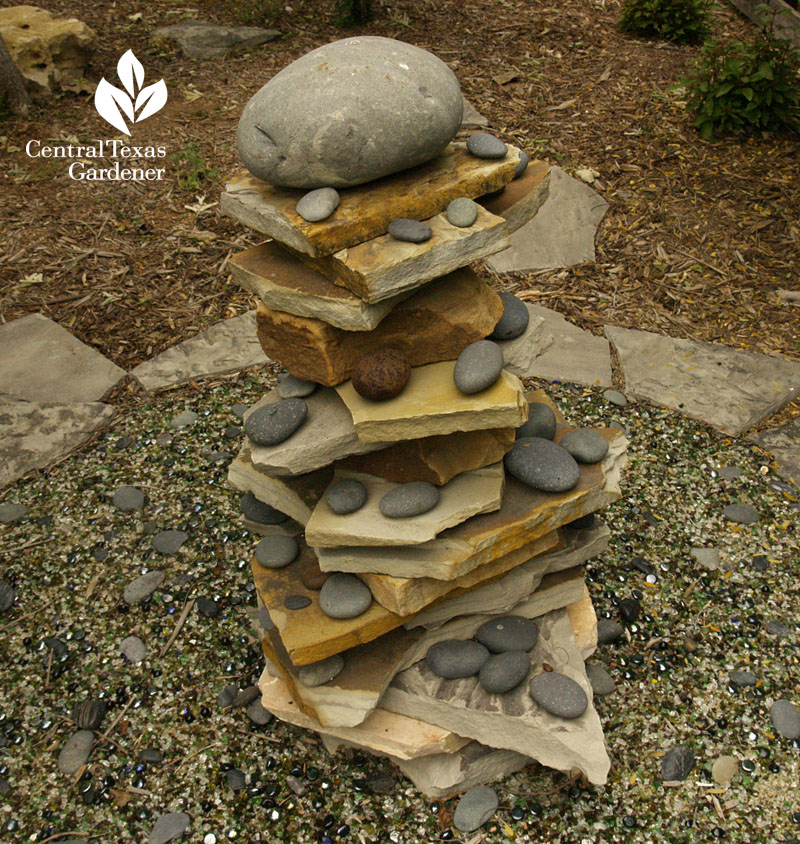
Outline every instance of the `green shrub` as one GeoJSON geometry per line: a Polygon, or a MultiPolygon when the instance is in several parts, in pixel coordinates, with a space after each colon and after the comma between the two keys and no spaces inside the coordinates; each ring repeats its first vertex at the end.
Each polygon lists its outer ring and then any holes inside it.
{"type": "Polygon", "coordinates": [[[192,142],[183,149],[169,157],[175,167],[177,180],[179,187],[184,190],[191,191],[207,190],[213,187],[221,178],[220,171],[209,166],[197,147],[196,143],[192,142]]]}
{"type": "Polygon", "coordinates": [[[625,0],[618,24],[622,30],[644,37],[676,42],[682,44],[694,44],[701,43],[709,32],[711,0],[625,0]]]}
{"type": "Polygon", "coordinates": [[[759,37],[748,41],[709,42],[704,48],[701,59],[681,82],[689,90],[688,105],[695,114],[695,126],[706,140],[718,135],[757,131],[789,129],[800,133],[800,53],[788,41],[775,38],[765,30],[759,37]]]}

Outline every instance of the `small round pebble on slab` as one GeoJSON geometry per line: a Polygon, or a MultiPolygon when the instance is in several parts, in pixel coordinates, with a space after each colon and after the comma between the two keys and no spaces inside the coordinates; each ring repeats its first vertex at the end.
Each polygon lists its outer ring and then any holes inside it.
{"type": "Polygon", "coordinates": [[[504,142],[492,134],[484,132],[476,132],[471,135],[466,142],[467,150],[473,155],[480,158],[489,159],[498,159],[503,158],[507,154],[508,148],[504,142]]]}
{"type": "Polygon", "coordinates": [[[528,326],[530,318],[530,314],[523,300],[511,293],[503,291],[498,294],[503,301],[504,309],[503,314],[487,339],[499,341],[508,341],[518,338],[524,333],[528,326]]]}
{"type": "Polygon", "coordinates": [[[301,666],[298,671],[298,675],[301,683],[308,687],[316,687],[330,682],[338,676],[344,668],[345,662],[344,657],[340,654],[335,654],[325,659],[306,665],[301,666]]]}
{"type": "Polygon", "coordinates": [[[303,609],[311,605],[312,602],[310,598],[306,596],[298,594],[295,594],[285,597],[283,604],[286,609],[293,610],[298,610],[303,609]]]}
{"type": "Polygon", "coordinates": [[[460,227],[469,227],[473,225],[477,218],[478,212],[478,205],[471,198],[465,197],[458,197],[449,203],[446,210],[446,216],[448,220],[453,226],[460,227]]]}
{"type": "Polygon", "coordinates": [[[276,534],[261,539],[256,547],[255,557],[258,563],[265,568],[272,569],[281,569],[291,564],[297,557],[299,553],[299,547],[297,542],[293,537],[276,534]]]}
{"type": "Polygon", "coordinates": [[[516,688],[525,678],[529,672],[531,663],[529,655],[522,650],[509,650],[504,652],[491,655],[481,668],[478,677],[480,683],[485,690],[494,694],[503,694],[516,688]]]}
{"type": "Polygon", "coordinates": [[[555,434],[557,425],[555,413],[549,405],[541,402],[530,402],[528,420],[516,429],[515,439],[527,437],[539,437],[544,439],[551,440],[555,434]]]}
{"type": "Polygon", "coordinates": [[[494,653],[500,653],[508,651],[530,651],[536,644],[539,632],[537,623],[530,619],[517,615],[508,615],[486,621],[476,631],[476,640],[494,653]]]}
{"type": "Polygon", "coordinates": [[[693,769],[695,765],[695,758],[693,752],[686,746],[679,745],[669,749],[665,754],[662,760],[661,767],[661,772],[662,780],[669,782],[682,781],[686,779],[693,769]]]}
{"type": "Polygon", "coordinates": [[[319,602],[321,610],[330,618],[345,619],[357,617],[363,614],[371,605],[373,598],[371,591],[358,577],[352,574],[337,572],[328,577],[321,589],[319,595],[319,602]]]}
{"type": "Polygon", "coordinates": [[[278,374],[278,395],[282,398],[304,398],[314,393],[318,386],[317,382],[302,379],[287,373],[278,374]]]}
{"type": "Polygon", "coordinates": [[[433,236],[433,230],[429,224],[416,220],[405,218],[399,218],[392,221],[388,227],[388,234],[392,236],[396,240],[413,243],[422,243],[428,241],[433,236]]]}
{"type": "Polygon", "coordinates": [[[411,366],[404,354],[398,350],[391,348],[383,348],[368,354],[361,358],[354,369],[351,378],[353,388],[361,396],[372,401],[385,401],[393,398],[400,394],[407,384],[411,375],[411,366]]]}
{"type": "Polygon", "coordinates": [[[577,462],[565,449],[549,440],[537,437],[519,439],[505,456],[504,460],[507,471],[518,480],[541,491],[555,493],[568,491],[578,483],[580,472],[577,462]]]}
{"type": "Polygon", "coordinates": [[[723,510],[723,516],[728,520],[737,523],[747,525],[753,524],[759,521],[759,513],[752,505],[741,502],[737,502],[726,506],[723,510]]]}
{"type": "Polygon", "coordinates": [[[252,492],[247,492],[240,498],[240,510],[244,517],[250,521],[265,525],[273,525],[280,524],[288,520],[288,516],[275,508],[257,499],[252,492]]]}
{"type": "Polygon", "coordinates": [[[564,674],[555,671],[540,673],[531,679],[529,686],[529,692],[534,701],[546,711],[555,716],[566,719],[573,719],[581,716],[586,710],[588,706],[588,699],[586,694],[579,684],[564,674]]]}
{"type": "Polygon", "coordinates": [[[789,739],[795,739],[800,738],[800,712],[794,704],[788,700],[784,699],[778,699],[772,705],[770,709],[770,718],[773,726],[778,733],[782,736],[789,739]]]}
{"type": "Polygon", "coordinates": [[[453,373],[453,380],[459,391],[467,395],[479,393],[491,387],[499,378],[504,364],[503,352],[498,345],[490,340],[479,340],[468,345],[459,355],[456,361],[453,373]]]}
{"type": "Polygon", "coordinates": [[[114,507],[123,512],[132,512],[141,510],[144,505],[145,497],[144,493],[141,489],[131,486],[121,486],[114,493],[112,501],[114,507]]]}
{"type": "Polygon", "coordinates": [[[473,676],[478,673],[490,656],[488,649],[479,643],[471,640],[457,640],[453,639],[436,643],[429,648],[426,654],[425,660],[428,667],[435,675],[445,679],[459,679],[473,676]]]}
{"type": "Polygon", "coordinates": [[[570,453],[581,464],[593,464],[599,462],[607,455],[609,448],[607,442],[600,433],[593,429],[585,428],[572,431],[561,438],[559,445],[570,453]]]}
{"type": "Polygon", "coordinates": [[[523,151],[520,151],[520,159],[514,170],[514,179],[518,179],[526,172],[530,159],[527,153],[523,151]]]}
{"type": "Polygon", "coordinates": [[[298,215],[308,222],[318,222],[326,219],[332,215],[339,205],[340,201],[340,196],[337,190],[331,187],[324,187],[309,191],[296,203],[296,211],[298,215]]]}
{"type": "Polygon", "coordinates": [[[326,503],[333,513],[340,515],[347,515],[357,511],[363,507],[367,499],[367,490],[363,483],[354,478],[344,478],[334,481],[328,489],[325,498],[326,503]]]}
{"type": "Polygon", "coordinates": [[[379,503],[379,510],[383,516],[394,519],[411,518],[425,513],[431,510],[438,504],[440,497],[440,490],[430,482],[414,481],[397,486],[383,495],[379,503]]]}
{"type": "Polygon", "coordinates": [[[288,398],[265,404],[250,414],[245,423],[245,433],[255,444],[265,446],[274,446],[284,441],[294,434],[303,424],[307,418],[308,410],[306,402],[301,398],[288,398]]]}
{"type": "Polygon", "coordinates": [[[453,823],[459,831],[469,833],[478,829],[492,817],[498,806],[498,797],[492,788],[483,785],[474,787],[463,794],[456,806],[453,816],[453,823]]]}

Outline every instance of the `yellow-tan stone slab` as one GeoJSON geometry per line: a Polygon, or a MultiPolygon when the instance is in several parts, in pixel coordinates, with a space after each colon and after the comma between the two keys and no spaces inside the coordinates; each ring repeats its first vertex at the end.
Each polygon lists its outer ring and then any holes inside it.
{"type": "Polygon", "coordinates": [[[502,299],[469,268],[463,267],[434,280],[400,303],[371,331],[345,331],[323,320],[300,316],[258,303],[256,318],[258,337],[266,354],[296,376],[332,387],[350,378],[355,367],[362,357],[381,348],[390,347],[401,351],[412,366],[455,359],[468,344],[485,337],[491,332],[503,313],[502,299]]]}
{"type": "Polygon", "coordinates": [[[371,331],[408,293],[370,305],[344,287],[335,284],[303,263],[275,242],[268,241],[232,256],[228,264],[233,279],[257,296],[267,307],[299,316],[322,320],[344,331],[371,331]]]}
{"type": "MultiPolygon", "coordinates": [[[[435,754],[455,752],[469,742],[453,733],[415,719],[411,719],[378,709],[355,728],[329,728],[324,731],[325,735],[355,743],[379,753],[385,753],[400,759],[413,759],[435,754]]],[[[322,726],[312,718],[301,711],[286,684],[281,678],[271,676],[265,669],[258,683],[263,707],[281,720],[306,729],[322,732],[322,726]]]]}
{"type": "Polygon", "coordinates": [[[508,233],[512,233],[534,218],[549,195],[550,173],[550,165],[541,161],[531,161],[522,177],[512,181],[501,191],[480,198],[476,201],[490,212],[506,220],[508,233]]]}
{"type": "Polygon", "coordinates": [[[453,432],[503,427],[518,427],[528,419],[528,406],[523,396],[523,387],[518,377],[504,371],[491,387],[472,395],[462,394],[453,382],[454,361],[445,361],[412,369],[410,380],[404,390],[396,397],[387,401],[374,402],[359,396],[349,380],[335,389],[350,411],[358,439],[365,443],[406,440],[427,436],[448,434],[453,432]]]}
{"type": "Polygon", "coordinates": [[[341,201],[335,212],[324,221],[311,223],[300,217],[294,208],[306,191],[272,186],[242,171],[227,183],[220,200],[221,210],[241,223],[299,251],[313,256],[330,254],[386,233],[392,220],[399,218],[427,219],[443,212],[451,200],[460,196],[477,197],[500,189],[510,182],[520,157],[520,149],[511,146],[504,159],[490,160],[477,158],[468,153],[464,145],[452,143],[441,155],[426,164],[364,184],[339,190],[341,201]]]}
{"type": "Polygon", "coordinates": [[[387,233],[330,255],[313,257],[296,252],[298,258],[336,284],[344,286],[368,303],[374,304],[418,288],[435,278],[506,248],[510,243],[505,219],[492,213],[479,204],[477,218],[470,227],[458,227],[451,224],[445,214],[438,214],[424,221],[431,227],[432,237],[422,243],[401,242],[387,233]]]}
{"type": "MultiPolygon", "coordinates": [[[[619,476],[626,459],[627,441],[619,429],[597,429],[609,444],[609,454],[600,463],[580,466],[580,478],[571,491],[556,494],[541,492],[508,476],[506,480],[506,490],[501,508],[494,512],[476,516],[421,545],[385,548],[377,547],[320,548],[317,554],[322,571],[372,572],[400,577],[430,577],[443,580],[451,580],[504,555],[565,524],[611,503],[620,497],[619,476]]],[[[557,441],[572,429],[562,426],[555,436],[557,441]]]]}
{"type": "Polygon", "coordinates": [[[598,632],[597,617],[588,588],[584,584],[584,594],[579,600],[569,604],[566,608],[575,638],[576,644],[580,650],[584,660],[588,659],[596,650],[598,643],[598,632]]]}
{"type": "Polygon", "coordinates": [[[367,493],[366,503],[358,510],[346,515],[338,515],[331,510],[323,495],[315,507],[306,525],[306,542],[315,548],[360,545],[401,546],[429,541],[444,530],[465,521],[473,516],[499,509],[502,501],[505,475],[503,462],[459,474],[440,488],[438,502],[431,510],[411,518],[388,518],[382,514],[379,507],[381,499],[398,485],[377,476],[338,469],[333,480],[354,479],[363,484],[367,493]]]}

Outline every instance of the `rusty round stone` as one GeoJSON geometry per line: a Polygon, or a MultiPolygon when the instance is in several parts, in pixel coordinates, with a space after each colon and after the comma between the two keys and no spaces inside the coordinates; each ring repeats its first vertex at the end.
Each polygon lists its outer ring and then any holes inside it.
{"type": "Polygon", "coordinates": [[[371,353],[360,359],[352,374],[352,386],[360,396],[375,401],[383,401],[393,398],[402,392],[409,380],[411,372],[410,364],[404,355],[396,349],[384,348],[371,353]]]}

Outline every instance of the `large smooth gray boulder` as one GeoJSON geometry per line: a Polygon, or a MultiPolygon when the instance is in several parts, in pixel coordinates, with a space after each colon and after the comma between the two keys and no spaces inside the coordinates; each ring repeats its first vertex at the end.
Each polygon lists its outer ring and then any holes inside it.
{"type": "Polygon", "coordinates": [[[262,87],[245,106],[239,123],[237,140],[240,157],[253,175],[271,184],[297,188],[344,187],[360,184],[426,162],[440,153],[454,137],[461,123],[463,103],[458,81],[448,66],[431,53],[409,44],[383,37],[366,36],[342,39],[313,50],[287,66],[262,87]]]}

